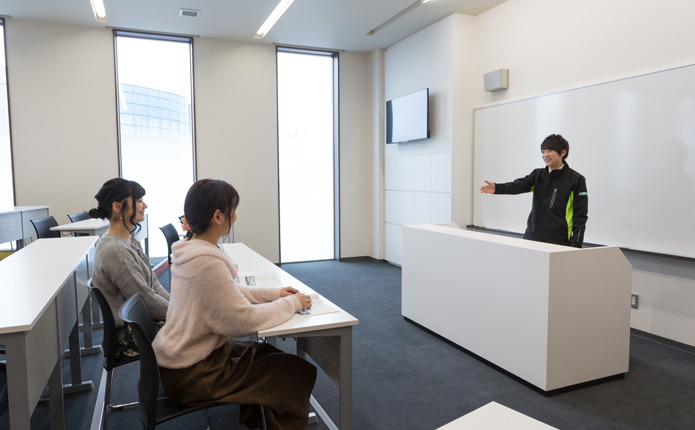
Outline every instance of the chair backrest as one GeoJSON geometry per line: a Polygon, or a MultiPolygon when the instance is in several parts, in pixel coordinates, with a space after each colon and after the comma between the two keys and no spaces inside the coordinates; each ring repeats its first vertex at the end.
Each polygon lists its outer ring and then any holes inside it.
{"type": "Polygon", "coordinates": [[[153,428],[157,415],[157,401],[159,393],[159,370],[152,344],[156,332],[154,320],[144,298],[137,292],[123,303],[119,311],[119,315],[122,320],[129,324],[135,336],[138,347],[140,359],[140,377],[138,385],[138,390],[140,402],[140,418],[143,425],[147,428],[153,428]]]}
{"type": "Polygon", "coordinates": [[[179,240],[179,236],[178,232],[174,226],[170,223],[166,225],[159,228],[164,235],[167,242],[168,252],[167,254],[169,263],[171,263],[171,250],[172,244],[179,240]]]}
{"type": "Polygon", "coordinates": [[[118,364],[122,364],[121,361],[116,360],[115,354],[116,346],[118,342],[118,337],[116,333],[115,320],[109,304],[103,294],[98,288],[94,286],[92,280],[88,279],[87,287],[98,302],[102,314],[103,324],[103,331],[102,348],[104,356],[103,366],[108,371],[114,368],[118,364]]]}
{"type": "Polygon", "coordinates": [[[37,233],[38,239],[47,238],[61,237],[60,232],[56,231],[51,231],[50,228],[54,227],[59,225],[53,216],[48,216],[46,217],[31,220],[31,224],[32,223],[37,233]]]}
{"type": "Polygon", "coordinates": [[[68,214],[69,219],[74,223],[75,222],[85,220],[90,218],[88,212],[78,212],[80,213],[72,214],[68,214]]]}

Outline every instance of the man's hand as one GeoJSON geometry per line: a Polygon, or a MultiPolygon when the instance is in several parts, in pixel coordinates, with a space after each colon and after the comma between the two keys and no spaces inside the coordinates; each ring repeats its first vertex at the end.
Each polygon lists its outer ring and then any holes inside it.
{"type": "Polygon", "coordinates": [[[495,183],[487,181],[483,181],[487,184],[480,188],[480,192],[483,193],[494,194],[495,192],[496,187],[495,183]]]}

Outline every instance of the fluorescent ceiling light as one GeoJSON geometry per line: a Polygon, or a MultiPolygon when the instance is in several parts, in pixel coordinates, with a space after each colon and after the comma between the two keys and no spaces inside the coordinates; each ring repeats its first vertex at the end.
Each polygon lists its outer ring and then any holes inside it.
{"type": "Polygon", "coordinates": [[[263,38],[270,30],[278,20],[285,12],[293,2],[295,0],[281,0],[280,2],[272,12],[257,32],[254,38],[259,39],[263,38]]]}
{"type": "Polygon", "coordinates": [[[105,9],[104,0],[90,0],[91,5],[95,16],[95,18],[98,22],[102,22],[104,23],[108,22],[105,9]]]}

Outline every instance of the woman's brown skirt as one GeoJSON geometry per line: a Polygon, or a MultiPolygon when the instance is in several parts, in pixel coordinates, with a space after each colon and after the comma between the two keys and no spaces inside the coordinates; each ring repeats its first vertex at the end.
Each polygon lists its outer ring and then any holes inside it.
{"type": "Polygon", "coordinates": [[[264,405],[267,428],[289,430],[306,428],[309,410],[309,400],[316,378],[316,368],[305,360],[291,354],[287,354],[268,344],[255,342],[232,342],[224,345],[211,353],[206,359],[190,367],[182,369],[172,369],[160,368],[161,381],[168,396],[173,402],[185,405],[195,405],[212,401],[237,404],[241,404],[240,423],[251,428],[260,428],[260,408],[247,405],[264,405]]]}

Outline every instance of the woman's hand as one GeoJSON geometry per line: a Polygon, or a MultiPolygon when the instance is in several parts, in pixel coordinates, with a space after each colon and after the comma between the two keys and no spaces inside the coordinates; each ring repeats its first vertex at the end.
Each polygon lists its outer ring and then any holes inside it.
{"type": "Polygon", "coordinates": [[[297,294],[296,296],[300,301],[303,310],[304,309],[310,309],[311,307],[311,297],[307,295],[301,294],[297,294]]]}
{"type": "Polygon", "coordinates": [[[299,292],[298,290],[290,286],[286,287],[281,290],[281,297],[285,297],[296,294],[299,292]]]}
{"type": "Polygon", "coordinates": [[[292,287],[288,286],[281,290],[281,297],[286,297],[291,295],[295,295],[299,300],[301,304],[302,309],[307,309],[311,308],[311,297],[308,295],[300,294],[298,290],[292,287]]]}

